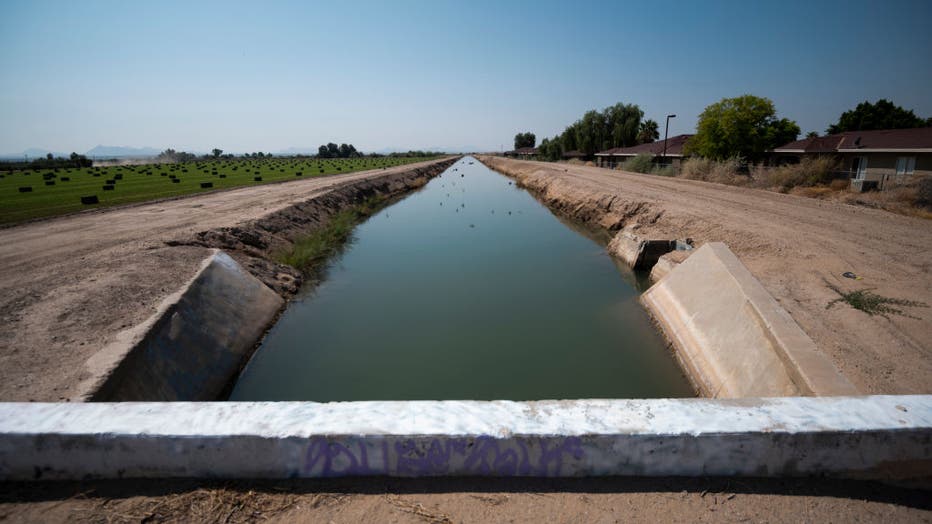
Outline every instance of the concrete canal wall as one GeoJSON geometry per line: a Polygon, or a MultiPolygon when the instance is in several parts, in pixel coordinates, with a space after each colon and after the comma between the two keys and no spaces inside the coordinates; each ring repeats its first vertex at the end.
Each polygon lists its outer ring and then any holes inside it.
{"type": "Polygon", "coordinates": [[[869,397],[808,397],[730,400],[593,400],[526,402],[494,401],[309,403],[166,403],[0,404],[0,480],[166,477],[273,478],[359,476],[532,476],[567,477],[613,475],[652,476],[804,476],[816,474],[863,478],[904,479],[928,477],[932,471],[932,396],[877,396],[869,397]]]}
{"type": "Polygon", "coordinates": [[[856,395],[857,391],[818,350],[812,341],[723,243],[708,243],[697,250],[643,294],[642,300],[674,345],[677,356],[703,396],[715,398],[814,395],[856,395]]]}

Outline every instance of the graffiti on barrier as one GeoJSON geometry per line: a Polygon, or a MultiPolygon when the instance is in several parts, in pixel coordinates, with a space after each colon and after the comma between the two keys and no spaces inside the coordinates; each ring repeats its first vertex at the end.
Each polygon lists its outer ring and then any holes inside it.
{"type": "Polygon", "coordinates": [[[569,437],[562,439],[515,439],[503,440],[485,436],[473,438],[385,439],[377,441],[349,438],[331,439],[320,437],[313,438],[307,448],[303,471],[304,475],[325,477],[344,476],[383,475],[422,476],[450,474],[510,476],[560,476],[565,460],[580,460],[583,456],[583,449],[579,437],[569,437]]]}

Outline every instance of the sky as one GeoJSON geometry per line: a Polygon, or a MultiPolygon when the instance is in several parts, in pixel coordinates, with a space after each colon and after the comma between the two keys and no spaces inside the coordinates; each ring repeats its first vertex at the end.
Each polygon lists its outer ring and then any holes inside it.
{"type": "Polygon", "coordinates": [[[932,115],[932,1],[743,0],[662,2],[510,1],[237,2],[233,1],[86,1],[3,0],[0,9],[0,153],[18,153],[28,148],[83,152],[99,144],[206,152],[215,147],[231,152],[278,151],[293,147],[311,149],[328,141],[353,143],[360,150],[427,148],[488,151],[511,148],[515,133],[531,130],[540,139],[557,134],[590,109],[600,109],[618,102],[635,103],[663,129],[665,115],[674,114],[668,134],[692,133],[702,109],[720,99],[749,93],[772,99],[780,116],[796,120],[803,132],[822,131],[860,101],[887,98],[924,118],[932,115]]]}

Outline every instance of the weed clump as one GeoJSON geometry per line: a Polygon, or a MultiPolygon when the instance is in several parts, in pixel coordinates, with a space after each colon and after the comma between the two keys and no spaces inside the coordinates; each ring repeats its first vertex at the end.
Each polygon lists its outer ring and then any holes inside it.
{"type": "Polygon", "coordinates": [[[372,215],[384,206],[386,198],[376,195],[351,208],[342,210],[332,216],[326,226],[312,232],[306,236],[297,240],[289,252],[281,253],[274,256],[277,262],[289,265],[298,269],[305,273],[310,273],[320,268],[325,261],[347,243],[356,225],[365,218],[372,215]]]}
{"type": "Polygon", "coordinates": [[[653,155],[647,154],[639,154],[626,160],[621,164],[620,168],[625,171],[640,173],[650,173],[654,166],[653,161],[653,155]]]}
{"type": "Polygon", "coordinates": [[[888,315],[899,315],[911,318],[916,318],[904,312],[900,307],[928,307],[926,303],[902,299],[886,297],[876,294],[870,289],[865,289],[849,292],[844,292],[829,283],[828,287],[840,296],[827,304],[826,310],[838,303],[843,302],[858,310],[866,313],[871,316],[878,315],[888,318],[888,315]]]}

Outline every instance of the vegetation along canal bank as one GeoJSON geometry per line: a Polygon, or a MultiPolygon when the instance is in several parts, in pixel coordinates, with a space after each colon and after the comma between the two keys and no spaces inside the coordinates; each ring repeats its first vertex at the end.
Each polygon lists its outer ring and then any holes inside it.
{"type": "Polygon", "coordinates": [[[177,303],[179,291],[187,290],[219,247],[227,252],[250,278],[261,280],[283,298],[298,290],[303,274],[274,260],[275,254],[289,250],[292,241],[329,222],[331,215],[380,195],[390,197],[422,186],[427,180],[443,171],[456,158],[446,158],[375,170],[306,179],[298,176],[288,183],[263,185],[57,218],[0,229],[0,240],[5,246],[0,255],[0,319],[0,398],[6,401],[46,401],[79,400],[89,393],[87,385],[99,383],[111,369],[88,366],[91,359],[105,348],[128,351],[140,331],[177,303]]]}
{"type": "MultiPolygon", "coordinates": [[[[640,304],[631,271],[617,266],[603,246],[569,228],[515,183],[467,156],[402,201],[378,212],[354,231],[352,244],[329,263],[322,284],[303,289],[271,330],[233,390],[231,400],[428,400],[432,399],[513,400],[674,397],[695,395],[640,304]]],[[[326,244],[326,239],[315,239],[313,245],[326,244]]]]}
{"type": "MultiPolygon", "coordinates": [[[[512,160],[486,155],[478,159],[530,189],[550,208],[615,234],[628,233],[642,239],[690,239],[695,248],[722,241],[814,343],[816,348],[863,394],[909,394],[932,392],[932,362],[928,350],[932,345],[932,318],[928,307],[932,302],[932,274],[929,270],[929,247],[932,243],[932,231],[923,220],[865,208],[752,189],[574,165],[512,160]]],[[[656,267],[669,268],[689,254],[681,251],[662,256],[656,267]]]]}

